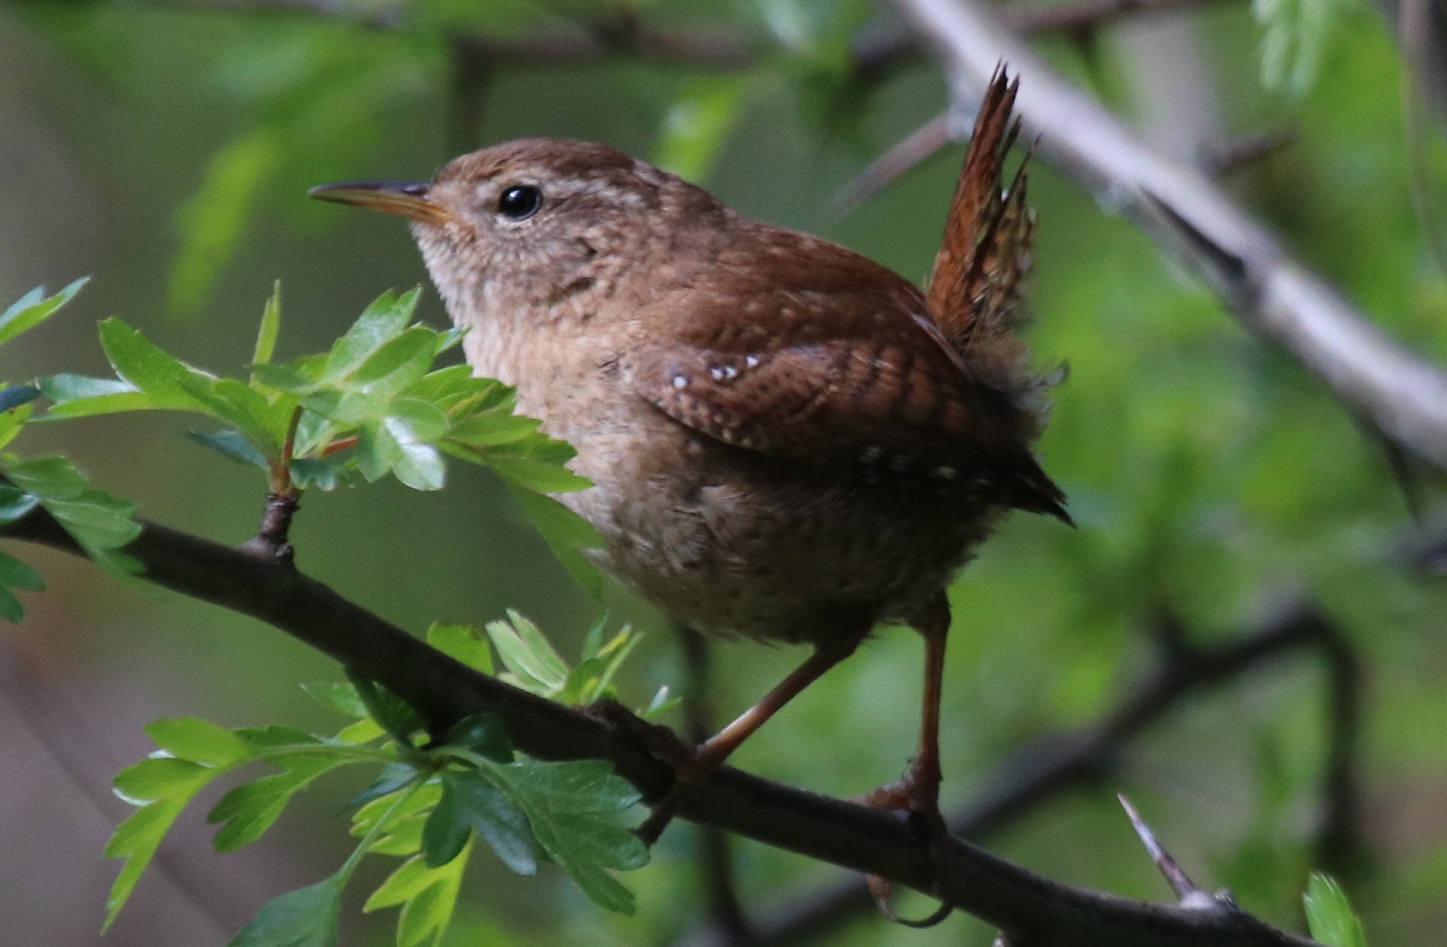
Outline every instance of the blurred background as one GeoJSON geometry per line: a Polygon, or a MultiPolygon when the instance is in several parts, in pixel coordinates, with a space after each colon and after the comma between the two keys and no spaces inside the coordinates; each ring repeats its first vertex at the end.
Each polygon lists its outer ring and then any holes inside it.
{"type": "MultiPolygon", "coordinates": [[[[1041,368],[1069,364],[1039,453],[1069,496],[1078,531],[1038,517],[1012,517],[952,590],[956,616],[945,696],[945,798],[963,803],[999,784],[1001,763],[1035,740],[1098,720],[1152,673],[1170,642],[1230,643],[1301,601],[1327,615],[1359,660],[1364,729],[1347,754],[1361,796],[1321,845],[1334,681],[1308,651],[1291,652],[1231,681],[1194,692],[1111,758],[1108,778],[1052,799],[980,840],[999,853],[1057,879],[1144,898],[1167,894],[1113,799],[1126,791],[1197,881],[1274,922],[1297,927],[1307,872],[1327,866],[1348,886],[1374,944],[1438,944],[1447,918],[1447,594],[1428,550],[1443,537],[1440,477],[1385,448],[1293,362],[1250,336],[1142,236],[1040,162],[1030,179],[1039,222],[1029,338],[1041,368]]],[[[425,178],[456,153],[526,134],[596,139],[658,162],[701,183],[746,214],[834,238],[916,279],[928,274],[964,148],[952,145],[847,214],[834,199],[870,162],[946,105],[945,82],[928,56],[906,51],[873,70],[856,68],[857,49],[909,36],[889,11],[861,1],[350,3],[226,0],[51,3],[0,3],[0,309],[32,287],[94,277],[71,308],[4,351],[0,377],[17,382],[59,371],[107,374],[94,324],[117,314],[186,361],[224,375],[242,372],[272,283],[283,284],[282,358],[323,350],[380,291],[426,282],[415,248],[400,222],[308,201],[308,185],[347,178],[425,178]],[[693,38],[676,50],[628,40],[641,22],[650,35],[693,38]]],[[[1063,31],[1040,30],[1032,41],[1053,67],[1106,102],[1155,147],[1183,161],[1213,161],[1236,199],[1400,341],[1447,363],[1440,105],[1416,96],[1433,62],[1432,32],[1396,35],[1395,14],[1355,0],[1228,0],[1063,31]]],[[[340,677],[338,668],[271,628],[180,597],[124,584],[57,553],[14,547],[50,584],[26,599],[26,622],[0,629],[0,943],[71,945],[95,943],[116,862],[101,859],[104,841],[128,808],[109,795],[110,776],[151,749],[141,727],[156,717],[196,714],[230,726],[279,722],[326,731],[341,725],[297,686],[340,677]]],[[[402,627],[494,620],[512,606],[538,623],[568,657],[600,611],[648,635],[618,686],[631,704],[686,679],[678,644],[658,616],[614,586],[598,604],[573,587],[501,486],[482,470],[453,467],[443,493],[419,494],[389,483],[306,497],[293,535],[301,568],[402,627]]],[[[222,945],[268,898],[327,875],[351,848],[337,806],[361,784],[316,787],[258,844],[231,856],[212,853],[202,805],[191,810],[105,941],[111,945],[222,945]]],[[[888,628],[745,745],[738,766],[826,793],[852,795],[899,775],[917,723],[920,641],[888,628]]],[[[648,867],[623,879],[641,898],[636,917],[605,916],[555,872],[525,880],[478,856],[447,944],[664,944],[711,923],[693,827],[675,826],[648,867]]],[[[188,442],[183,418],[134,415],[35,428],[18,445],[23,454],[61,451],[148,518],[229,543],[254,533],[264,499],[262,478],[188,442]]],[[[739,900],[750,917],[777,917],[846,873],[743,841],[733,842],[739,900]]],[[[720,718],[746,707],[800,659],[794,650],[716,645],[709,701],[720,718]]],[[[866,913],[820,937],[834,944],[989,944],[991,931],[960,915],[931,932],[904,931],[866,913]]],[[[393,916],[360,916],[361,882],[343,919],[343,944],[390,944],[393,916]]],[[[429,285],[420,311],[435,326],[446,318],[429,285]]]]}

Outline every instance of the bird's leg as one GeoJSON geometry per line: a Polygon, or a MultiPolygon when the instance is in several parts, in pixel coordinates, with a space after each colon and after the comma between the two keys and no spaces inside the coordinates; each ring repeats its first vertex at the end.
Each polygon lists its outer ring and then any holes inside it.
{"type": "Polygon", "coordinates": [[[951,618],[947,597],[942,593],[926,609],[912,619],[910,625],[923,637],[925,650],[920,737],[917,751],[902,779],[878,788],[859,800],[877,808],[906,809],[928,822],[942,822],[939,805],[941,774],[939,751],[940,712],[945,652],[951,618]]]}
{"type": "MultiPolygon", "coordinates": [[[[909,623],[923,637],[925,649],[924,675],[919,746],[902,779],[879,788],[863,797],[861,801],[875,807],[907,810],[922,823],[926,838],[937,861],[942,859],[938,851],[950,835],[939,806],[941,774],[939,751],[940,711],[945,651],[951,618],[948,600],[943,592],[909,623]]],[[[868,887],[882,913],[891,921],[915,928],[930,927],[943,921],[954,909],[947,903],[922,920],[900,919],[890,902],[891,888],[887,880],[879,876],[867,876],[868,887]]]]}
{"type": "Polygon", "coordinates": [[[673,818],[678,803],[690,785],[717,770],[741,744],[786,704],[830,669],[852,654],[869,632],[871,626],[866,623],[857,628],[818,643],[810,656],[765,696],[717,733],[695,748],[687,765],[674,767],[677,781],[672,789],[653,809],[648,819],[636,830],[636,834],[651,846],[673,818]]]}

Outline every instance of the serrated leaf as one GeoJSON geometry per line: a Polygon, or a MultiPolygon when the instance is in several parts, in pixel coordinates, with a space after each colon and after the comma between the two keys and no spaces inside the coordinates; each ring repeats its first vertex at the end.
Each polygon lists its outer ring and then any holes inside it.
{"type": "Polygon", "coordinates": [[[309,758],[292,758],[285,772],[269,775],[232,788],[218,802],[207,816],[208,823],[222,823],[212,843],[218,852],[232,851],[256,840],[273,824],[297,792],[328,771],[351,760],[318,756],[309,758]]]}
{"type": "Polygon", "coordinates": [[[519,613],[509,609],[507,621],[488,622],[486,630],[504,665],[514,674],[522,678],[524,688],[545,696],[550,696],[560,691],[565,683],[568,671],[567,666],[539,629],[519,613]]]}
{"type": "Polygon", "coordinates": [[[52,296],[46,297],[43,288],[38,287],[27,293],[0,314],[0,346],[39,324],[72,299],[88,281],[88,276],[74,281],[52,296]]]}
{"type": "Polygon", "coordinates": [[[161,718],[147,725],[145,731],[159,748],[180,759],[212,767],[227,766],[255,756],[255,749],[251,743],[226,728],[197,717],[161,718]]]}
{"type": "Polygon", "coordinates": [[[445,933],[453,913],[462,876],[471,848],[469,843],[458,858],[436,869],[429,869],[419,856],[405,862],[382,883],[364,905],[363,910],[368,912],[399,904],[403,905],[398,921],[396,940],[398,947],[436,947],[445,933]]]}
{"type": "Polygon", "coordinates": [[[1303,899],[1311,937],[1326,947],[1366,947],[1366,937],[1360,920],[1351,908],[1344,892],[1334,880],[1323,874],[1315,873],[1309,878],[1308,889],[1303,899]]]}
{"type": "Polygon", "coordinates": [[[628,783],[612,773],[610,765],[600,760],[562,763],[525,761],[508,765],[486,764],[486,778],[503,791],[527,818],[535,838],[552,859],[559,864],[591,899],[607,909],[630,914],[635,908],[635,897],[608,872],[640,867],[648,862],[648,848],[631,832],[607,817],[637,800],[638,795],[628,783]]]}
{"type": "Polygon", "coordinates": [[[346,879],[340,872],[316,884],[287,893],[265,904],[252,921],[228,942],[228,947],[336,947],[341,890],[346,879]]]}
{"type": "MultiPolygon", "coordinates": [[[[444,798],[450,798],[451,809],[450,818],[476,832],[508,868],[519,875],[530,876],[536,874],[541,851],[525,815],[506,794],[490,782],[477,770],[449,770],[443,774],[444,798]]],[[[434,867],[442,862],[428,862],[434,867]]]]}
{"type": "Polygon", "coordinates": [[[119,825],[104,849],[105,856],[126,859],[109,892],[106,904],[106,915],[102,930],[108,929],[126,903],[161,841],[184,807],[189,797],[179,797],[151,803],[139,809],[119,825]]]}
{"type": "Polygon", "coordinates": [[[433,623],[427,630],[426,639],[429,645],[468,666],[490,676],[494,672],[491,650],[483,633],[475,627],[455,624],[433,623]]]}

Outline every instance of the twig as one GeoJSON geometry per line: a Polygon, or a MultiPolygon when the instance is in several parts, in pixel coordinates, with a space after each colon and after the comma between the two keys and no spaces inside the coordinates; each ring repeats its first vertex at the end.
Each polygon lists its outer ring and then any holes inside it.
{"type": "MultiPolygon", "coordinates": [[[[725,767],[696,785],[679,803],[679,815],[862,873],[880,875],[957,906],[995,926],[1016,943],[1040,942],[1065,947],[1304,947],[1314,942],[1273,928],[1245,914],[1226,917],[1113,896],[1052,882],[952,837],[926,846],[897,815],[814,795],[725,767]]],[[[141,564],[144,577],[167,588],[266,621],[404,698],[439,730],[479,712],[497,714],[520,750],[542,759],[602,759],[647,795],[657,796],[671,783],[671,772],[643,749],[589,717],[489,678],[451,659],[301,573],[165,527],[145,523],[142,534],[124,550],[141,564]]],[[[80,554],[76,543],[48,514],[38,508],[0,529],[0,533],[80,554]]]]}
{"type": "Polygon", "coordinates": [[[894,5],[926,36],[944,62],[956,106],[962,108],[984,85],[999,62],[1007,62],[1023,77],[1016,109],[1030,135],[1039,135],[1041,153],[1106,207],[1126,217],[1201,278],[1246,328],[1281,347],[1330,388],[1336,398],[1408,451],[1442,468],[1447,468],[1447,377],[1437,365],[1403,348],[1339,295],[1325,280],[1302,265],[1198,170],[1169,160],[1142,145],[1107,110],[1066,83],[1022,45],[1006,37],[1002,25],[975,3],[951,0],[894,0],[894,5]]]}
{"type": "MultiPolygon", "coordinates": [[[[1300,649],[1319,653],[1328,675],[1328,751],[1322,779],[1321,827],[1317,839],[1320,864],[1339,868],[1359,856],[1359,801],[1355,763],[1358,737],[1361,683],[1354,653],[1342,632],[1310,606],[1298,603],[1284,608],[1258,630],[1224,645],[1205,647],[1180,642],[1164,651],[1157,671],[1107,717],[1095,726],[1077,733],[1043,737],[1005,761],[973,803],[948,820],[955,834],[978,840],[994,836],[1052,799],[1105,782],[1119,768],[1130,743],[1200,691],[1230,683],[1245,673],[1300,649]]],[[[753,919],[753,947],[788,947],[829,940],[846,924],[873,911],[873,902],[861,881],[850,881],[807,896],[791,895],[787,907],[753,919]]],[[[700,928],[680,941],[688,947],[718,947],[723,943],[712,930],[700,928]]]]}

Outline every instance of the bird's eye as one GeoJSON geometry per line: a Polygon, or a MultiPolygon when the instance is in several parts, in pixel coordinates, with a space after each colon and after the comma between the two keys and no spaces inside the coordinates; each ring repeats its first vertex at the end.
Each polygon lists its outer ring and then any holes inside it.
{"type": "Polygon", "coordinates": [[[515,221],[525,220],[533,216],[542,207],[543,197],[541,189],[532,185],[514,185],[503,190],[498,199],[497,212],[502,216],[515,221]]]}

